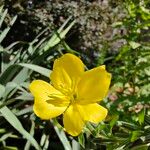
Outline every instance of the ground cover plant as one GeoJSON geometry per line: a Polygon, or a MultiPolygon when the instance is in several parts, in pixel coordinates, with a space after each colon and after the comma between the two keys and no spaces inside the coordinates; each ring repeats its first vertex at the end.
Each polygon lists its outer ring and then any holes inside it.
{"type": "Polygon", "coordinates": [[[26,29],[22,36],[31,36],[31,40],[19,39],[15,40],[15,36],[19,36],[15,23],[20,19],[20,15],[30,14],[32,8],[36,11],[42,7],[37,8],[32,6],[41,5],[45,8],[45,4],[51,4],[51,1],[38,3],[37,1],[31,3],[22,1],[15,2],[11,1],[3,1],[0,8],[0,99],[0,149],[17,150],[23,149],[27,150],[31,149],[44,150],[54,149],[63,150],[97,149],[120,150],[124,149],[139,150],[148,150],[150,146],[150,55],[150,10],[150,2],[147,0],[141,1],[128,0],[126,1],[109,1],[95,2],[87,1],[87,3],[81,0],[80,4],[68,1],[63,3],[57,2],[58,5],[54,5],[50,10],[58,10],[52,16],[57,18],[56,26],[51,26],[45,21],[45,26],[36,20],[32,18],[34,23],[30,30],[25,22],[26,29]],[[49,82],[49,76],[52,71],[55,60],[65,55],[67,52],[83,60],[87,70],[100,66],[105,64],[107,70],[112,76],[110,88],[107,96],[99,104],[108,109],[108,114],[106,119],[96,124],[88,122],[84,127],[81,133],[77,136],[73,136],[69,134],[64,130],[62,116],[48,120],[43,120],[36,116],[33,110],[34,98],[29,89],[31,82],[38,79],[49,82]],[[99,25],[97,29],[105,24],[111,31],[105,32],[90,29],[91,22],[95,20],[96,14],[92,14],[92,7],[99,14],[103,11],[102,18],[97,18],[95,24],[99,25]],[[88,8],[88,12],[81,15],[78,11],[78,4],[82,8],[88,8]],[[61,14],[67,9],[68,5],[73,8],[68,11],[63,20],[61,14]],[[95,41],[97,36],[95,36],[97,32],[100,32],[99,36],[101,37],[101,41],[95,41]],[[72,36],[78,29],[80,27],[80,35],[72,36]],[[77,13],[77,16],[69,17],[72,13],[72,10],[77,13]],[[106,15],[112,19],[110,22],[104,17],[106,15]],[[80,42],[79,37],[86,35],[80,42]],[[108,9],[108,4],[115,10],[108,9]],[[81,20],[86,23],[78,26],[81,22],[81,20]],[[13,4],[13,9],[10,9],[10,4],[13,4]],[[35,26],[36,25],[42,27],[36,29],[35,26]],[[102,7],[102,3],[105,4],[106,8],[102,7]],[[115,12],[120,12],[121,17],[115,12]],[[17,8],[17,13],[13,10],[17,8]],[[90,37],[92,33],[93,38],[90,37]],[[89,42],[90,39],[94,41],[89,42]],[[58,21],[59,19],[64,21],[58,21]],[[113,36],[110,36],[113,32],[113,36]]]}

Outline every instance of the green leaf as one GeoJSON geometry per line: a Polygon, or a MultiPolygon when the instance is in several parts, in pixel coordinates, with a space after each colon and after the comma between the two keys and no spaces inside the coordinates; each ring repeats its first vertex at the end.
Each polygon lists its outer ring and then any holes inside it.
{"type": "MultiPolygon", "coordinates": [[[[5,17],[6,17],[8,10],[7,8],[3,13],[4,14],[0,15],[0,29],[1,27],[3,22],[5,17]]],[[[3,5],[1,8],[0,6],[0,13],[1,13],[3,9],[3,5]]]]}
{"type": "Polygon", "coordinates": [[[12,146],[7,146],[3,147],[3,150],[20,150],[16,147],[12,146]]]}
{"type": "MultiPolygon", "coordinates": [[[[32,123],[30,131],[30,135],[34,136],[32,135],[34,135],[35,124],[33,120],[32,123]]],[[[24,150],[30,150],[30,144],[31,144],[30,140],[28,140],[24,148],[24,150]]]]}
{"type": "Polygon", "coordinates": [[[4,86],[0,84],[0,99],[2,97],[5,92],[5,87],[4,86]]]}
{"type": "Polygon", "coordinates": [[[21,110],[15,113],[17,116],[23,115],[28,113],[32,113],[33,111],[33,107],[32,106],[28,106],[28,107],[21,110]]]}
{"type": "Polygon", "coordinates": [[[143,109],[138,115],[138,120],[140,124],[140,125],[144,123],[145,113],[145,109],[143,109]]]}
{"type": "Polygon", "coordinates": [[[6,102],[0,103],[0,109],[3,108],[3,107],[8,105],[16,101],[15,99],[12,99],[8,100],[6,102]]]}
{"type": "Polygon", "coordinates": [[[118,126],[122,126],[128,129],[133,130],[137,130],[138,128],[138,126],[132,123],[130,123],[123,121],[117,121],[118,125],[118,126]]]}
{"type": "Polygon", "coordinates": [[[59,125],[56,119],[54,119],[52,120],[51,121],[54,126],[54,128],[59,138],[63,145],[65,150],[71,150],[72,149],[70,144],[62,128],[61,129],[61,125],[59,129],[58,127],[59,125]]]}
{"type": "Polygon", "coordinates": [[[34,138],[25,130],[20,122],[17,117],[13,114],[9,108],[5,106],[6,107],[1,108],[0,111],[5,119],[20,133],[28,140],[30,141],[33,146],[34,146],[36,150],[40,150],[41,149],[40,147],[34,138]]]}
{"type": "Polygon", "coordinates": [[[73,138],[72,143],[72,150],[80,150],[81,149],[79,143],[75,140],[73,138]]]}
{"type": "Polygon", "coordinates": [[[13,83],[14,82],[18,84],[20,84],[24,82],[30,75],[29,70],[26,68],[22,68],[24,69],[20,70],[20,73],[19,71],[13,79],[13,83]]]}
{"type": "Polygon", "coordinates": [[[29,101],[33,100],[33,96],[29,93],[24,93],[15,98],[16,99],[18,100],[29,101]]]}
{"type": "Polygon", "coordinates": [[[41,67],[37,65],[32,64],[20,63],[21,64],[17,64],[23,67],[25,67],[39,73],[49,78],[50,74],[51,71],[49,69],[42,67],[41,67]]]}
{"type": "Polygon", "coordinates": [[[5,29],[4,30],[0,35],[0,43],[1,43],[8,33],[10,29],[11,26],[13,25],[17,18],[17,16],[15,16],[10,23],[10,26],[5,29]]]}
{"type": "Polygon", "coordinates": [[[2,6],[4,5],[0,6],[0,13],[2,13],[3,9],[4,6],[2,6]]]}
{"type": "Polygon", "coordinates": [[[81,133],[78,137],[78,141],[83,148],[85,148],[85,139],[83,133],[81,133]]]}
{"type": "Polygon", "coordinates": [[[4,50],[4,49],[0,44],[0,52],[3,52],[4,50]]]}
{"type": "Polygon", "coordinates": [[[119,119],[119,115],[115,114],[116,115],[113,115],[111,120],[109,124],[110,126],[110,134],[112,134],[112,130],[114,126],[118,120],[119,119]]]}
{"type": "Polygon", "coordinates": [[[14,94],[16,90],[18,85],[16,83],[12,82],[8,82],[5,87],[6,91],[5,89],[4,97],[5,97],[9,98],[14,94]],[[9,97],[8,96],[9,94],[9,97]]]}
{"type": "Polygon", "coordinates": [[[119,61],[123,56],[124,58],[124,54],[128,52],[130,49],[131,48],[127,45],[123,45],[125,46],[121,47],[120,51],[118,55],[115,59],[117,61],[119,61]]]}
{"type": "Polygon", "coordinates": [[[49,141],[50,143],[49,139],[49,135],[43,134],[41,138],[40,145],[43,149],[47,150],[49,145],[49,141]]]}
{"type": "Polygon", "coordinates": [[[50,40],[49,40],[44,48],[44,51],[46,51],[51,48],[58,44],[61,40],[61,39],[65,37],[65,36],[71,28],[75,23],[75,21],[73,21],[67,28],[62,31],[62,29],[58,30],[56,35],[56,33],[55,33],[50,40]],[[58,35],[57,34],[59,34],[59,38],[58,35]]]}
{"type": "Polygon", "coordinates": [[[44,144],[47,136],[46,134],[43,134],[40,141],[40,145],[42,148],[44,144]]]}
{"type": "Polygon", "coordinates": [[[133,49],[135,49],[141,46],[141,44],[133,41],[130,41],[129,44],[133,49]]]}
{"type": "Polygon", "coordinates": [[[0,78],[0,83],[4,85],[8,83],[8,82],[12,80],[12,79],[17,73],[19,68],[20,67],[15,65],[11,65],[8,67],[7,68],[1,75],[0,78]]]}
{"type": "Polygon", "coordinates": [[[117,114],[112,116],[112,120],[111,120],[109,125],[110,125],[111,128],[113,128],[113,127],[116,123],[119,118],[119,116],[117,114]]]}
{"type": "Polygon", "coordinates": [[[148,145],[145,144],[143,145],[139,145],[132,148],[130,149],[133,150],[148,150],[149,149],[149,145],[147,144],[148,145]]]}
{"type": "Polygon", "coordinates": [[[141,134],[141,131],[133,131],[132,134],[130,141],[133,142],[137,140],[141,134]]]}

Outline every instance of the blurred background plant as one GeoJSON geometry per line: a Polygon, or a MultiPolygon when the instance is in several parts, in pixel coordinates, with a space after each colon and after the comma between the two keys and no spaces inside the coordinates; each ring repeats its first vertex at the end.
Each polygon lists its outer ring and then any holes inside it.
{"type": "Polygon", "coordinates": [[[0,66],[0,149],[44,149],[42,150],[55,149],[75,150],[82,149],[97,149],[120,150],[124,149],[141,150],[148,150],[150,143],[150,50],[150,4],[149,0],[126,0],[112,1],[106,0],[88,1],[59,1],[21,0],[6,0],[0,2],[0,58],[1,56],[0,66]],[[74,53],[82,58],[88,69],[105,63],[108,71],[112,73],[112,81],[110,90],[108,96],[101,104],[108,108],[109,114],[105,122],[95,125],[89,123],[85,128],[83,134],[75,138],[71,137],[63,132],[60,118],[50,121],[42,121],[34,115],[32,110],[33,98],[28,89],[29,82],[35,79],[43,79],[49,81],[48,77],[54,60],[61,55],[67,52],[74,53]]]}
{"type": "Polygon", "coordinates": [[[47,0],[49,1],[31,0],[19,0],[15,1],[11,0],[4,0],[5,7],[9,9],[9,14],[10,16],[18,14],[18,19],[15,24],[14,29],[10,33],[7,38],[4,42],[4,44],[11,41],[22,40],[30,41],[43,29],[47,27],[53,31],[53,29],[60,27],[63,22],[69,17],[76,19],[76,23],[72,29],[69,33],[68,37],[66,39],[67,43],[74,49],[80,52],[83,56],[88,66],[92,67],[97,65],[97,59],[100,55],[99,51],[106,51],[115,53],[120,46],[124,44],[125,40],[119,39],[114,42],[114,35],[121,35],[125,34],[124,28],[121,28],[113,30],[112,23],[122,20],[126,16],[127,12],[122,4],[124,2],[121,0],[117,1],[101,0],[93,1],[89,0],[73,1],[68,0],[64,1],[59,0],[55,1],[47,0]],[[21,33],[24,32],[24,34],[21,33]]]}

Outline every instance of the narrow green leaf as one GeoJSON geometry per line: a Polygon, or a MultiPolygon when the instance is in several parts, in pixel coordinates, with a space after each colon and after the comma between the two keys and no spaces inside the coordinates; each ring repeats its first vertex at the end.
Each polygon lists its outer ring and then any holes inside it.
{"type": "Polygon", "coordinates": [[[4,141],[12,135],[12,134],[13,133],[9,132],[0,137],[0,142],[4,141]]]}
{"type": "Polygon", "coordinates": [[[4,86],[0,84],[0,99],[2,97],[5,92],[5,87],[4,86]]]}
{"type": "Polygon", "coordinates": [[[2,134],[6,132],[7,131],[3,128],[0,129],[0,134],[2,134]]]}
{"type": "Polygon", "coordinates": [[[62,128],[60,127],[59,129],[57,125],[57,120],[55,119],[56,120],[51,120],[51,121],[54,126],[54,128],[59,138],[63,145],[65,150],[71,150],[72,149],[70,144],[62,128]]]}
{"type": "MultiPolygon", "coordinates": [[[[30,131],[30,135],[34,136],[32,135],[34,135],[35,124],[33,120],[32,122],[30,131]]],[[[30,148],[31,142],[28,140],[25,146],[24,150],[30,150],[30,148]]]]}
{"type": "Polygon", "coordinates": [[[15,98],[17,100],[30,101],[34,98],[33,97],[30,93],[24,93],[15,98]]]}
{"type": "Polygon", "coordinates": [[[81,133],[78,137],[78,141],[83,148],[85,148],[85,139],[83,133],[81,133]]]}
{"type": "Polygon", "coordinates": [[[20,67],[15,65],[11,65],[8,67],[7,68],[1,75],[0,78],[0,83],[4,85],[8,83],[8,82],[12,80],[12,79],[17,73],[19,68],[20,67]]]}
{"type": "Polygon", "coordinates": [[[0,52],[4,52],[4,48],[0,45],[0,52]]]}
{"type": "Polygon", "coordinates": [[[50,143],[49,139],[49,135],[43,134],[41,138],[40,145],[42,148],[43,146],[43,150],[47,150],[49,145],[49,141],[50,143]]]}
{"type": "MultiPolygon", "coordinates": [[[[64,28],[67,24],[71,18],[69,17],[63,24],[56,32],[59,34],[63,31],[64,28]]],[[[44,48],[45,51],[51,47],[47,47],[47,46],[51,43],[57,38],[57,34],[55,32],[54,34],[50,39],[48,43],[49,43],[49,44],[47,44],[44,48]]]]}
{"type": "Polygon", "coordinates": [[[117,114],[112,116],[112,120],[110,122],[110,127],[112,128],[116,123],[119,118],[119,116],[117,114]]]}
{"type": "Polygon", "coordinates": [[[0,103],[0,109],[3,108],[3,107],[8,105],[16,101],[15,99],[11,99],[7,101],[2,103],[1,105],[0,103]]]}
{"type": "Polygon", "coordinates": [[[7,146],[3,147],[3,150],[19,150],[17,147],[13,146],[7,146]]]}
{"type": "Polygon", "coordinates": [[[50,76],[50,72],[52,72],[48,69],[43,67],[41,67],[37,65],[32,64],[20,63],[21,64],[17,64],[23,67],[25,67],[39,73],[47,77],[49,77],[50,76]]]}
{"type": "Polygon", "coordinates": [[[15,74],[17,75],[13,78],[13,82],[18,83],[16,84],[20,84],[24,82],[30,75],[30,73],[28,69],[27,68],[23,68],[23,70],[22,68],[18,74],[15,74]]]}
{"type": "Polygon", "coordinates": [[[140,125],[144,123],[145,113],[145,109],[143,109],[138,115],[138,120],[140,124],[140,125]]]}
{"type": "Polygon", "coordinates": [[[13,25],[17,18],[17,16],[15,16],[10,23],[10,26],[9,26],[5,29],[4,30],[0,35],[0,44],[6,36],[10,29],[12,25],[13,25]]]}
{"type": "Polygon", "coordinates": [[[18,117],[19,116],[29,113],[32,113],[33,111],[33,107],[31,106],[28,107],[23,109],[15,113],[18,117]]]}
{"type": "Polygon", "coordinates": [[[59,38],[56,33],[52,36],[52,37],[48,42],[44,48],[44,51],[46,51],[51,48],[58,44],[61,40],[61,39],[65,37],[65,36],[75,23],[75,21],[73,21],[67,28],[60,32],[59,31],[58,29],[57,33],[59,34],[59,38]]]}
{"type": "Polygon", "coordinates": [[[1,6],[0,7],[0,13],[2,13],[4,5],[3,5],[1,6]]]}
{"type": "Polygon", "coordinates": [[[40,145],[42,148],[44,144],[46,139],[46,134],[42,134],[42,136],[40,141],[40,145]]]}
{"type": "Polygon", "coordinates": [[[73,138],[72,143],[72,150],[80,150],[81,148],[80,149],[80,144],[75,140],[73,138]]]}
{"type": "Polygon", "coordinates": [[[13,114],[9,108],[5,106],[6,107],[1,108],[0,111],[5,119],[19,132],[28,140],[30,141],[33,146],[34,146],[36,150],[40,150],[41,149],[40,147],[34,138],[25,130],[20,122],[17,117],[13,114]]]}
{"type": "Polygon", "coordinates": [[[1,17],[0,15],[0,29],[1,27],[3,22],[5,17],[6,17],[8,10],[6,9],[3,13],[1,17]]]}
{"type": "Polygon", "coordinates": [[[7,98],[8,99],[9,97],[10,99],[12,95],[16,92],[17,88],[18,85],[16,83],[12,82],[8,82],[5,87],[6,91],[5,89],[4,98],[8,97],[7,98]],[[10,96],[8,96],[8,95],[9,95],[10,96]]]}
{"type": "Polygon", "coordinates": [[[137,130],[139,127],[136,125],[132,123],[130,123],[123,121],[119,121],[116,123],[120,126],[126,127],[128,129],[133,130],[137,130]]]}
{"type": "Polygon", "coordinates": [[[47,150],[49,145],[50,140],[49,139],[49,135],[47,135],[45,141],[43,148],[43,150],[47,150]]]}
{"type": "Polygon", "coordinates": [[[130,149],[133,150],[148,150],[150,145],[146,144],[142,145],[139,145],[135,146],[132,148],[130,149]]]}

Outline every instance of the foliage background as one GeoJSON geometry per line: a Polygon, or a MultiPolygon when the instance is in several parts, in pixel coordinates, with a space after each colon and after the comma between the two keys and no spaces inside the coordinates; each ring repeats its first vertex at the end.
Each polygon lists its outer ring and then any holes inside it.
{"type": "Polygon", "coordinates": [[[0,143],[1,149],[57,149],[109,149],[107,150],[117,149],[148,150],[150,143],[150,101],[150,43],[150,2],[147,0],[122,0],[116,1],[102,0],[92,1],[88,0],[74,1],[50,1],[27,0],[29,1],[19,0],[15,1],[11,0],[0,1],[1,8],[0,11],[0,52],[1,58],[0,91],[0,121],[0,143]],[[112,73],[112,81],[110,90],[108,96],[102,104],[109,109],[109,114],[105,122],[95,125],[88,123],[83,132],[79,137],[73,138],[68,135],[61,130],[61,118],[50,121],[42,121],[34,115],[32,110],[33,98],[28,89],[29,83],[34,79],[43,79],[47,81],[54,59],[67,52],[71,52],[81,57],[89,69],[102,64],[106,64],[108,71],[112,73]]]}

